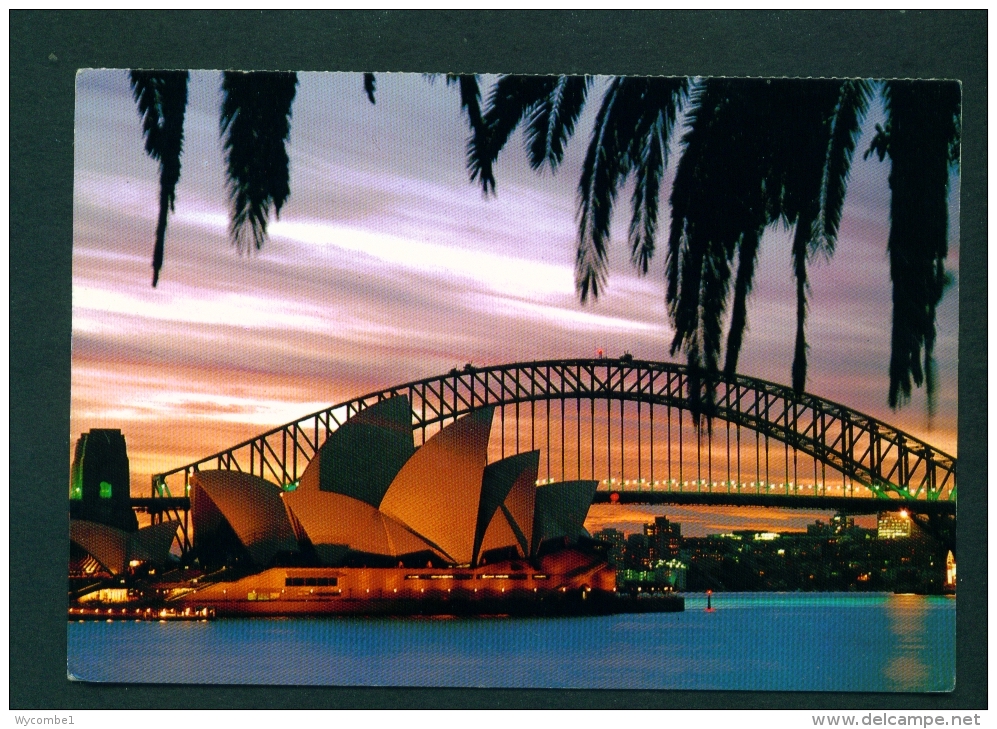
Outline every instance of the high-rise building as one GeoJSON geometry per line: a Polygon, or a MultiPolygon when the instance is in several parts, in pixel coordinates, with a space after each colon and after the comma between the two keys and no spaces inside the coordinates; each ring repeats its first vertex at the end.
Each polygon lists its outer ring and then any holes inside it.
{"type": "Polygon", "coordinates": [[[628,569],[637,570],[646,570],[651,568],[651,537],[644,534],[630,534],[627,539],[626,548],[626,557],[625,564],[628,569]]]}
{"type": "Polygon", "coordinates": [[[905,510],[897,512],[880,512],[878,516],[877,531],[877,538],[882,540],[885,539],[892,539],[907,538],[911,536],[911,528],[912,530],[911,518],[905,510]]]}
{"type": "Polygon", "coordinates": [[[840,535],[855,528],[855,522],[854,518],[842,513],[837,513],[830,519],[830,527],[833,534],[840,535]]]}
{"type": "Polygon", "coordinates": [[[621,567],[624,563],[626,548],[626,535],[622,532],[613,528],[606,528],[592,534],[593,538],[601,541],[606,542],[610,545],[608,552],[608,561],[615,567],[621,567]]]}
{"type": "Polygon", "coordinates": [[[681,544],[681,525],[677,523],[672,523],[665,516],[655,517],[654,523],[644,525],[644,534],[648,539],[650,551],[650,560],[652,564],[672,560],[678,558],[681,544]]]}

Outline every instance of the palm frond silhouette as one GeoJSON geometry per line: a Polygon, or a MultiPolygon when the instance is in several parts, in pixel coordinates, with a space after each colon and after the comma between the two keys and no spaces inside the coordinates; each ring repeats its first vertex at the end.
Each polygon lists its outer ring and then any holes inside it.
{"type": "Polygon", "coordinates": [[[286,148],[290,133],[291,106],[296,93],[297,77],[294,73],[270,72],[225,72],[222,85],[223,95],[220,126],[224,141],[229,192],[232,205],[230,233],[233,241],[240,250],[251,249],[247,237],[251,235],[253,248],[261,249],[265,241],[271,209],[276,217],[290,194],[289,177],[289,159],[286,148]]]}
{"type": "Polygon", "coordinates": [[[146,153],[159,163],[160,181],[159,210],[153,256],[153,287],[157,285],[164,258],[165,236],[169,212],[174,209],[177,183],[180,177],[183,146],[183,127],[187,101],[188,71],[139,71],[130,72],[130,83],[142,119],[146,153]]]}
{"type": "Polygon", "coordinates": [[[891,225],[888,245],[893,292],[893,315],[891,349],[889,403],[894,408],[910,399],[912,384],[918,387],[925,383],[930,413],[934,406],[935,386],[932,358],[936,335],[935,314],[948,280],[944,265],[947,254],[949,172],[952,165],[959,164],[961,93],[958,82],[908,81],[889,81],[883,86],[887,116],[886,127],[879,132],[867,154],[876,151],[881,159],[890,157],[891,225]]]}

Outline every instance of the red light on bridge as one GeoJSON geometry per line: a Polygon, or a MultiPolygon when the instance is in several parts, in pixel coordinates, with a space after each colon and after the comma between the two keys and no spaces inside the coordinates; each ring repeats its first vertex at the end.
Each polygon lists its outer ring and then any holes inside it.
{"type": "Polygon", "coordinates": [[[620,498],[619,493],[613,491],[610,495],[610,502],[614,504],[618,503],[620,498]]]}

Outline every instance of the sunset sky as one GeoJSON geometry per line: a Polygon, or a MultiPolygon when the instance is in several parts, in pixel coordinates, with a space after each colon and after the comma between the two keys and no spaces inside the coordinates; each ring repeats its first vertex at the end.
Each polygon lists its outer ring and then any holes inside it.
{"type": "MultiPolygon", "coordinates": [[[[219,126],[220,72],[192,73],[181,178],[166,240],[165,262],[157,289],[151,287],[151,260],[158,201],[158,165],[144,153],[141,125],[125,71],[82,71],[77,78],[73,272],[72,441],[91,428],[121,428],[128,442],[133,496],[148,493],[150,475],[209,455],[272,427],[366,392],[441,373],[470,361],[477,365],[631,352],[638,359],[667,360],[672,333],[664,304],[664,245],[643,278],[631,267],[627,242],[629,187],[620,193],[610,257],[610,283],[600,299],[582,306],[574,290],[577,182],[604,80],[597,79],[559,173],[530,171],[518,131],[496,165],[497,197],[485,200],[464,169],[468,131],[455,88],[419,75],[379,74],[376,106],[364,96],[360,74],[300,74],[290,137],[291,195],[262,252],[239,255],[228,239],[228,209],[219,126]]],[[[886,421],[956,455],[958,249],[958,176],[953,176],[950,198],[950,250],[946,265],[954,279],[937,312],[938,409],[929,423],[922,390],[898,413],[887,407],[891,290],[886,244],[889,226],[888,162],[861,158],[882,111],[876,99],[857,149],[836,254],[811,267],[808,390],[886,421]]],[[[748,311],[748,331],[739,364],[742,374],[790,384],[796,296],[789,253],[790,231],[771,229],[765,234],[748,311]]],[[[664,510],[691,535],[740,528],[800,529],[816,514],[769,509],[711,510],[671,507],[664,510]]],[[[594,506],[588,527],[612,524],[633,530],[662,509],[594,506]]],[[[667,222],[667,191],[660,218],[667,222]]]]}

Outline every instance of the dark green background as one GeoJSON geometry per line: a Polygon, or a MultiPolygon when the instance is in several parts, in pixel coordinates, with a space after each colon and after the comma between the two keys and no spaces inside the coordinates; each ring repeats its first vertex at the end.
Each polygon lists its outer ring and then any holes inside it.
{"type": "Polygon", "coordinates": [[[429,12],[16,12],[10,12],[10,233],[10,454],[10,708],[220,708],[509,707],[933,709],[945,710],[986,707],[987,667],[986,604],[986,320],[987,12],[429,12]],[[486,690],[107,686],[72,683],[66,679],[66,562],[68,551],[67,494],[69,446],[74,77],[78,67],[397,71],[956,78],[964,82],[960,271],[959,578],[956,692],[948,695],[808,694],[712,692],[486,690]]]}

